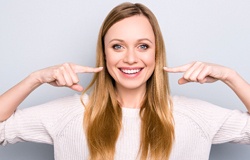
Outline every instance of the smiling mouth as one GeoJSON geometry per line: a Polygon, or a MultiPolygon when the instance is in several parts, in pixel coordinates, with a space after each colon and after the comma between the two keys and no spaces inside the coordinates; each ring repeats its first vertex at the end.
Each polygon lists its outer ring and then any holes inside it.
{"type": "Polygon", "coordinates": [[[141,71],[142,69],[143,68],[139,69],[122,69],[120,68],[121,71],[126,74],[135,74],[141,71]]]}

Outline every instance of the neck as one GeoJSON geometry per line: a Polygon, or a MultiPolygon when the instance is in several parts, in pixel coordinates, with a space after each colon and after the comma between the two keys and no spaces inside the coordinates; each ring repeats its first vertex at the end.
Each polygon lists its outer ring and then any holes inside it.
{"type": "Polygon", "coordinates": [[[121,104],[121,107],[132,108],[139,108],[141,107],[141,103],[143,99],[144,95],[146,91],[146,86],[142,86],[138,88],[134,89],[123,88],[118,86],[117,87],[118,100],[121,104]]]}

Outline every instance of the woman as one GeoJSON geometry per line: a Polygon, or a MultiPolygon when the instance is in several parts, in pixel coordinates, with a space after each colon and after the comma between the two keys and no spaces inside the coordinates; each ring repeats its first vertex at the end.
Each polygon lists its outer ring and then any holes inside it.
{"type": "Polygon", "coordinates": [[[0,133],[0,143],[3,145],[20,141],[29,141],[53,144],[55,149],[55,159],[66,160],[79,159],[119,159],[123,160],[134,159],[186,159],[199,160],[208,159],[211,143],[235,142],[244,143],[250,143],[249,135],[250,131],[249,115],[238,111],[230,111],[202,101],[180,97],[170,97],[167,72],[184,72],[183,78],[179,79],[180,84],[191,82],[205,83],[220,80],[226,83],[239,97],[250,111],[250,103],[247,96],[250,91],[250,86],[234,71],[228,68],[212,64],[197,62],[174,68],[167,68],[164,44],[160,29],[156,19],[151,11],[141,4],[124,3],[114,8],[103,22],[98,39],[96,69],[67,63],[62,65],[46,68],[33,73],[0,97],[1,116],[0,133]],[[82,87],[77,84],[79,80],[76,74],[82,72],[92,72],[96,73],[94,78],[81,97],[77,95],[56,100],[48,103],[22,110],[16,110],[17,106],[36,88],[42,84],[47,83],[56,86],[66,86],[77,91],[83,91],[82,87]],[[89,97],[85,92],[91,88],[89,97]]]}

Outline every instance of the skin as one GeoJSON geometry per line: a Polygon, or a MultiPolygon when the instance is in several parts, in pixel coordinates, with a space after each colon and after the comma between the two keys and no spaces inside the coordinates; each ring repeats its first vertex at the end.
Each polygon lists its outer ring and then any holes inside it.
{"type": "Polygon", "coordinates": [[[119,100],[123,107],[128,107],[135,108],[139,107],[143,96],[146,90],[146,83],[149,78],[152,74],[154,70],[155,66],[155,38],[154,33],[150,24],[148,20],[145,16],[139,15],[141,16],[133,16],[120,21],[115,24],[110,28],[105,36],[104,42],[105,44],[106,65],[108,70],[110,74],[116,82],[116,88],[119,96],[119,100]]]}

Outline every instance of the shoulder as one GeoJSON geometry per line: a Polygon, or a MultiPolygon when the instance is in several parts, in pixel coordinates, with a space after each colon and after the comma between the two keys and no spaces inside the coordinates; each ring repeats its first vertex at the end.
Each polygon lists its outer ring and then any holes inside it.
{"type": "Polygon", "coordinates": [[[75,94],[74,95],[60,98],[35,107],[33,108],[42,108],[40,109],[44,116],[53,119],[53,117],[57,117],[56,118],[59,123],[63,123],[65,121],[72,119],[76,116],[78,115],[82,115],[84,111],[84,103],[85,105],[88,101],[88,95],[86,94],[83,95],[75,94]],[[46,115],[43,114],[46,112],[46,115]]]}
{"type": "Polygon", "coordinates": [[[190,98],[182,96],[173,96],[173,112],[176,124],[177,126],[181,123],[185,123],[185,125],[190,126],[190,125],[195,126],[196,129],[202,131],[203,135],[204,135],[210,139],[212,134],[218,130],[223,123],[232,115],[233,115],[235,111],[223,108],[214,104],[201,100],[193,98],[190,98]]]}
{"type": "Polygon", "coordinates": [[[78,117],[83,116],[84,111],[84,107],[83,103],[87,103],[88,99],[88,95],[83,95],[75,94],[71,96],[62,97],[42,104],[35,106],[16,111],[15,116],[24,117],[28,118],[32,121],[38,121],[50,130],[54,132],[54,134],[55,134],[61,131],[65,126],[78,117]]]}
{"type": "Polygon", "coordinates": [[[23,111],[31,111],[42,114],[46,113],[46,116],[48,117],[51,115],[59,117],[61,114],[66,114],[67,112],[78,111],[84,110],[84,106],[83,103],[87,103],[88,101],[88,95],[86,94],[83,95],[75,94],[74,95],[58,98],[54,100],[38,105],[24,109],[23,111]]]}
{"type": "Polygon", "coordinates": [[[217,105],[203,100],[181,96],[173,96],[173,108],[174,112],[183,114],[184,115],[188,116],[196,120],[197,121],[205,121],[205,123],[218,123],[218,121],[222,121],[234,112],[235,112],[235,110],[231,110],[229,109],[223,108],[217,105]]]}
{"type": "Polygon", "coordinates": [[[230,113],[231,111],[231,110],[224,108],[221,107],[215,104],[202,100],[194,98],[190,98],[182,96],[173,96],[173,103],[174,111],[179,112],[186,113],[201,114],[208,115],[213,114],[211,115],[220,114],[230,113]]]}
{"type": "Polygon", "coordinates": [[[75,95],[67,97],[62,98],[49,103],[53,103],[58,104],[58,102],[63,103],[62,108],[61,107],[62,112],[60,111],[59,110],[59,114],[61,114],[53,125],[54,130],[54,134],[57,138],[60,137],[67,137],[72,136],[81,137],[82,134],[84,134],[82,129],[84,113],[85,107],[83,106],[87,104],[89,100],[89,96],[87,94],[81,95],[75,94],[75,95]]]}
{"type": "Polygon", "coordinates": [[[88,99],[88,95],[84,94],[84,95],[75,94],[71,96],[62,97],[45,103],[34,107],[48,108],[63,109],[75,107],[83,106],[82,102],[87,103],[88,99]]]}

